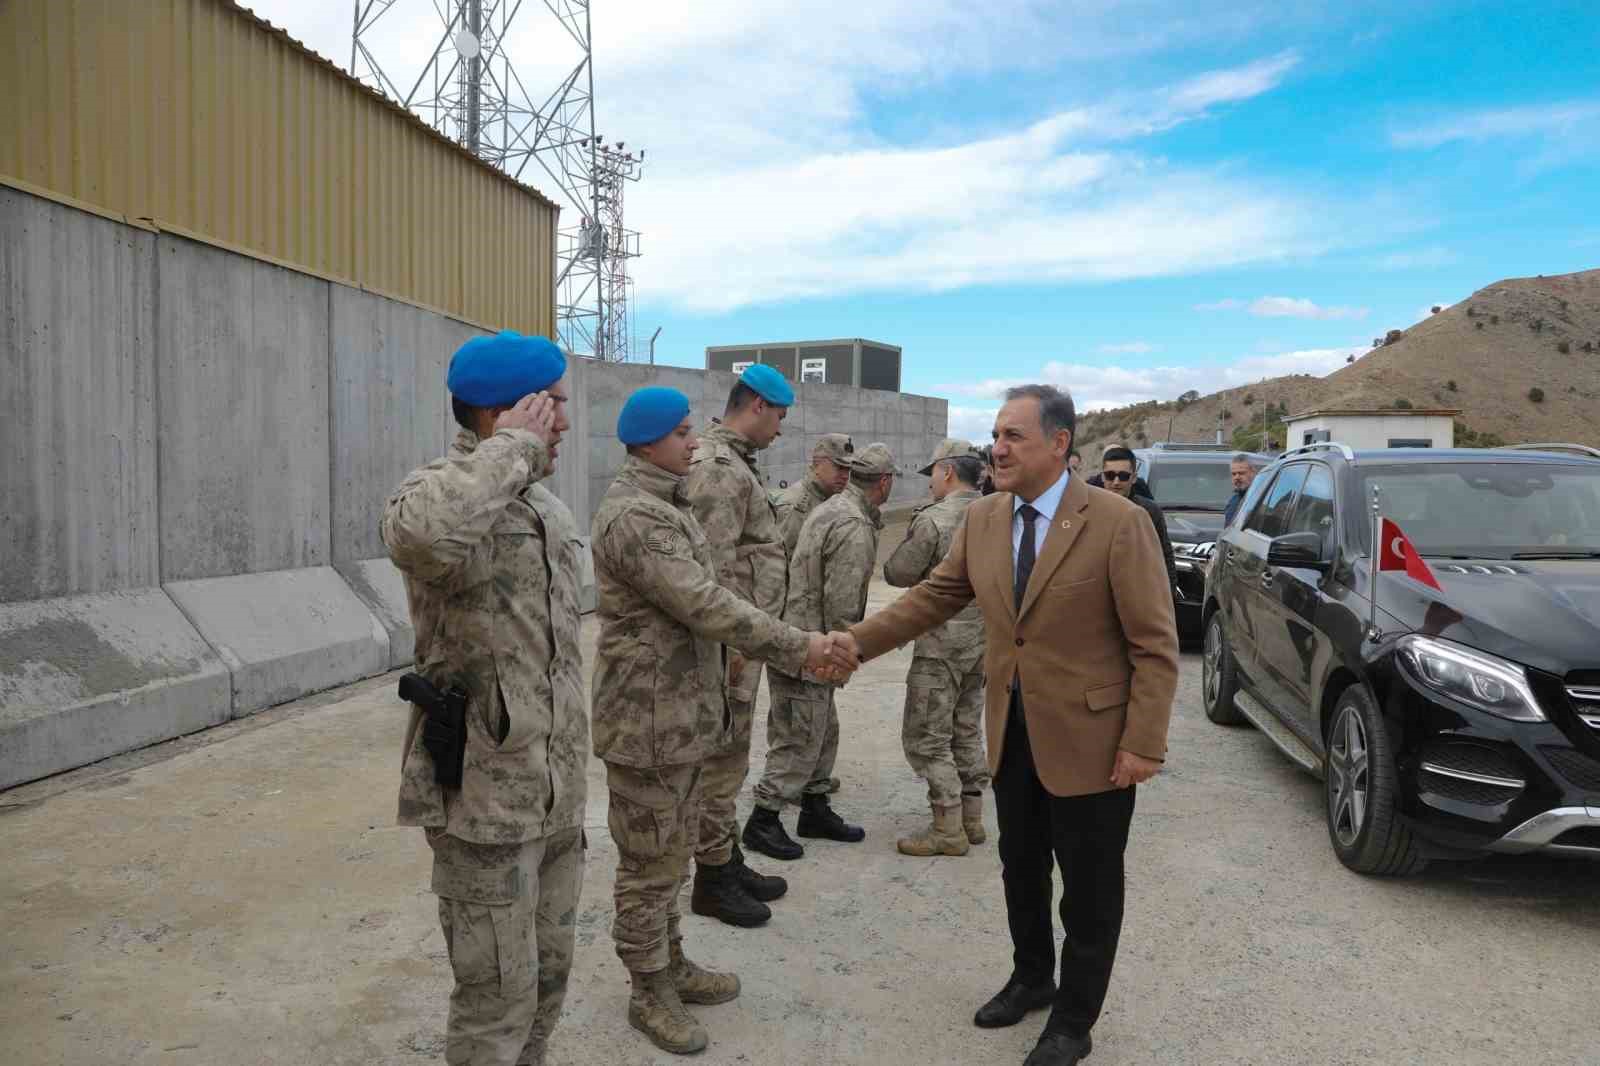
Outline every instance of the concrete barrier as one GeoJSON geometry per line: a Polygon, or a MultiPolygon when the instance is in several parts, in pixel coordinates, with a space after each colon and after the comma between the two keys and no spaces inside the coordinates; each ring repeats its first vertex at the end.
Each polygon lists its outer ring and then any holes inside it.
{"type": "Polygon", "coordinates": [[[0,789],[215,725],[228,719],[231,705],[229,673],[220,660],[161,589],[143,589],[0,605],[0,789]]]}
{"type": "Polygon", "coordinates": [[[387,557],[336,563],[334,568],[386,632],[389,648],[389,669],[397,669],[413,662],[416,636],[409,613],[409,606],[403,575],[387,557]]]}
{"type": "Polygon", "coordinates": [[[331,567],[311,568],[170,583],[166,590],[225,663],[232,675],[232,716],[237,717],[390,669],[389,638],[385,628],[331,567]]]}

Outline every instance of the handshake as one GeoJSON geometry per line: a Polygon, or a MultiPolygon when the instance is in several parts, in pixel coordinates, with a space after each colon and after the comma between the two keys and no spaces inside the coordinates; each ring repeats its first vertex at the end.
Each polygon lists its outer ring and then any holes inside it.
{"type": "Polygon", "coordinates": [[[823,682],[840,685],[844,685],[861,665],[860,647],[849,632],[835,632],[826,634],[810,634],[805,665],[805,672],[823,682]]]}

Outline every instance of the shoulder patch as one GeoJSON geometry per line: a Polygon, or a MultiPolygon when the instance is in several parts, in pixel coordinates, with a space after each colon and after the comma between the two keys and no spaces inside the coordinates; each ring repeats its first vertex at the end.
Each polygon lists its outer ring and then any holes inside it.
{"type": "Polygon", "coordinates": [[[679,532],[668,530],[661,530],[650,534],[646,539],[646,546],[648,550],[666,555],[676,555],[682,552],[687,543],[684,537],[679,532]]]}

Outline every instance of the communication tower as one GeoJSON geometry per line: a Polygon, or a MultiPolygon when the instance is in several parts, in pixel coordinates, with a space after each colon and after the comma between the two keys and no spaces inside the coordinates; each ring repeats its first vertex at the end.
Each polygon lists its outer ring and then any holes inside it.
{"type": "Polygon", "coordinates": [[[590,0],[545,0],[541,5],[514,0],[355,0],[351,73],[402,105],[472,152],[517,179],[541,187],[576,216],[577,222],[557,233],[557,340],[573,354],[613,362],[632,358],[629,260],[640,255],[639,234],[623,222],[624,187],[642,176],[644,150],[629,151],[621,140],[608,145],[595,130],[590,0]],[[572,53],[573,66],[535,107],[507,49],[508,36],[522,8],[542,10],[559,32],[548,35],[572,53]],[[396,8],[429,16],[439,36],[428,59],[412,79],[395,81],[388,71],[407,77],[397,57],[412,51],[398,19],[381,20],[396,8]],[[392,57],[388,69],[380,60],[380,53],[392,57]]]}

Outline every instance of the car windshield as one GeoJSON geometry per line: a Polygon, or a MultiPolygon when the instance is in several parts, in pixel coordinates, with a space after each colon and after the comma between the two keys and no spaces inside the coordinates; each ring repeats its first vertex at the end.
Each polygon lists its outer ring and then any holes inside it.
{"type": "Polygon", "coordinates": [[[1164,509],[1183,509],[1223,511],[1233,491],[1228,460],[1223,460],[1215,463],[1189,462],[1152,463],[1147,479],[1152,495],[1164,509]]]}
{"type": "MultiPolygon", "coordinates": [[[[1394,521],[1424,556],[1505,559],[1523,558],[1600,557],[1600,464],[1543,464],[1517,461],[1497,464],[1479,462],[1439,463],[1361,468],[1362,500],[1370,500],[1373,487],[1378,487],[1382,514],[1394,521]]],[[[1370,528],[1363,530],[1363,541],[1370,550],[1370,528]]]]}

